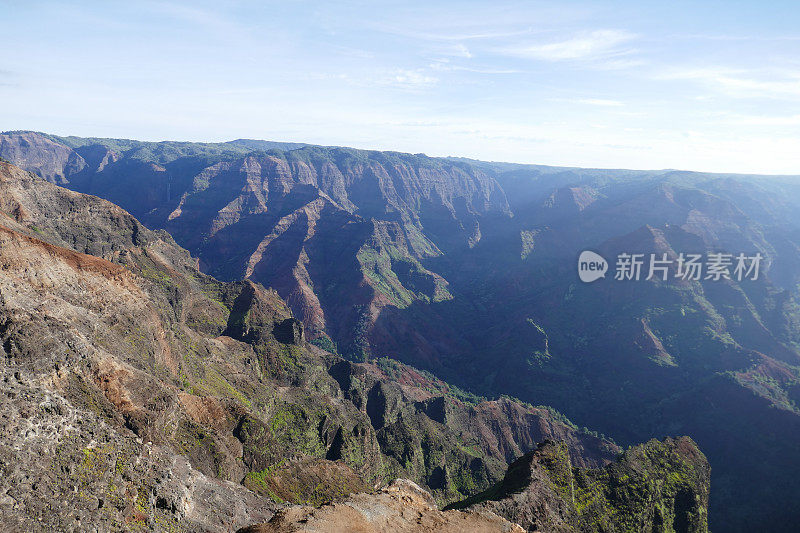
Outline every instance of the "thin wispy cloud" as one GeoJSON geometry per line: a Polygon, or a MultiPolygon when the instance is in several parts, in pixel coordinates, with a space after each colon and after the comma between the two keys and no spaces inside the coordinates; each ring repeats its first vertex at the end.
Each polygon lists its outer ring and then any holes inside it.
{"type": "Polygon", "coordinates": [[[761,115],[747,115],[731,114],[724,121],[733,124],[749,126],[763,126],[767,127],[780,126],[800,126],[800,114],[783,116],[761,115]]]}
{"type": "Polygon", "coordinates": [[[249,30],[248,26],[233,21],[224,15],[223,11],[217,9],[203,8],[193,4],[189,5],[178,2],[163,2],[145,1],[141,5],[159,16],[164,16],[183,23],[200,28],[213,34],[218,37],[234,38],[249,30]]]}
{"type": "Polygon", "coordinates": [[[393,72],[376,80],[379,85],[392,86],[398,88],[412,90],[418,90],[433,86],[439,82],[438,78],[430,75],[421,70],[398,69],[393,72]]]}
{"type": "Polygon", "coordinates": [[[440,82],[439,78],[428,73],[426,69],[403,69],[398,68],[385,70],[379,73],[364,73],[356,74],[311,72],[304,76],[306,80],[323,83],[328,82],[335,84],[361,88],[392,88],[413,91],[417,91],[433,87],[440,82]]]}
{"type": "Polygon", "coordinates": [[[452,55],[465,58],[471,58],[474,57],[466,45],[460,43],[452,46],[452,55]]]}
{"type": "Polygon", "coordinates": [[[525,71],[518,69],[498,69],[480,65],[468,66],[452,64],[447,58],[442,58],[429,64],[428,66],[431,70],[447,72],[462,72],[492,75],[497,75],[518,74],[525,71]]]}
{"type": "Polygon", "coordinates": [[[595,30],[569,39],[546,43],[524,44],[500,48],[498,51],[507,55],[530,59],[553,62],[564,61],[581,61],[613,58],[632,53],[633,49],[626,47],[630,42],[637,38],[636,34],[618,30],[595,30]]]}
{"type": "Polygon", "coordinates": [[[761,35],[743,34],[739,35],[729,34],[713,34],[694,33],[690,34],[677,34],[672,37],[679,39],[717,41],[800,41],[800,35],[761,35]]]}
{"type": "Polygon", "coordinates": [[[732,97],[743,98],[777,98],[800,99],[800,70],[778,72],[725,68],[677,68],[664,71],[655,77],[666,80],[692,81],[732,97]]]}
{"type": "Polygon", "coordinates": [[[408,29],[383,27],[382,29],[388,33],[390,33],[416,39],[432,41],[459,41],[502,40],[534,34],[532,29],[528,28],[520,30],[516,30],[480,32],[449,32],[445,31],[437,32],[430,31],[426,32],[409,31],[408,29]]]}

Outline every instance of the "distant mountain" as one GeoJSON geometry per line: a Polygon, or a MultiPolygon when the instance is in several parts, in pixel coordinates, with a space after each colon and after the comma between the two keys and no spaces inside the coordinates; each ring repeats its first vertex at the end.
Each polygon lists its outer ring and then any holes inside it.
{"type": "Polygon", "coordinates": [[[248,151],[260,151],[279,150],[286,151],[311,146],[311,145],[303,143],[282,142],[247,139],[239,139],[225,142],[226,145],[231,145],[242,148],[248,151]]]}
{"type": "Polygon", "coordinates": [[[247,278],[275,289],[304,326],[308,340],[358,362],[389,355],[480,395],[510,394],[532,403],[553,405],[582,425],[598,429],[625,445],[678,433],[691,436],[708,456],[713,472],[710,513],[712,530],[782,529],[800,519],[800,478],[795,471],[800,461],[800,294],[800,177],[721,175],[668,170],[650,171],[561,168],[312,146],[250,151],[258,145],[170,143],[144,143],[107,139],[67,140],[27,131],[0,135],[0,155],[53,182],[116,202],[152,228],[165,229],[198,260],[202,271],[229,281],[247,278]],[[759,253],[764,257],[762,274],[758,280],[614,281],[615,256],[624,253],[665,254],[673,261],[682,253],[759,253]],[[601,253],[611,264],[610,276],[589,285],[577,280],[577,256],[585,248],[601,253]]]}

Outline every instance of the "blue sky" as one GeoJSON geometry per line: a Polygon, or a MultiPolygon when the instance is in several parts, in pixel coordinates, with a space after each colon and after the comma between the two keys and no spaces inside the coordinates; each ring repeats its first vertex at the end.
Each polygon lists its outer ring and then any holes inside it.
{"type": "Polygon", "coordinates": [[[800,174],[800,2],[679,2],[467,2],[306,2],[302,1],[154,2],[0,0],[0,129],[32,129],[61,134],[206,141],[255,138],[472,157],[489,160],[596,167],[657,168],[800,174]]]}

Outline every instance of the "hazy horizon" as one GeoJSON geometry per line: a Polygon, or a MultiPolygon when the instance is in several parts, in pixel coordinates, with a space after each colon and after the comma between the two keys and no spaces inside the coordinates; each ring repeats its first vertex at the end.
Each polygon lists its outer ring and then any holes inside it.
{"type": "Polygon", "coordinates": [[[120,140],[153,143],[182,143],[219,144],[232,143],[238,141],[248,141],[306,145],[327,148],[338,148],[371,151],[406,153],[414,155],[422,155],[433,158],[472,160],[480,163],[497,164],[505,164],[556,168],[610,171],[617,170],[639,172],[683,172],[711,174],[749,176],[762,177],[800,177],[800,172],[795,174],[787,173],[769,173],[706,171],[689,168],[645,168],[621,167],[597,167],[573,165],[554,165],[545,163],[482,159],[459,155],[434,155],[423,152],[410,152],[398,150],[373,148],[366,146],[362,147],[337,144],[326,145],[299,141],[289,141],[281,139],[262,139],[243,137],[219,140],[153,139],[134,138],[129,136],[113,137],[94,135],[74,135],[26,129],[15,129],[13,130],[0,130],[0,134],[5,134],[21,132],[31,132],[65,138],[120,140]]]}

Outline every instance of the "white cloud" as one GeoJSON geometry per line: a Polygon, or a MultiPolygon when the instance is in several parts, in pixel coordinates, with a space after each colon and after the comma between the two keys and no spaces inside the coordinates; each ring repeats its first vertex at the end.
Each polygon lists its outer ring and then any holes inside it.
{"type": "Polygon", "coordinates": [[[469,58],[473,57],[471,53],[467,47],[463,44],[460,43],[454,46],[452,51],[452,55],[460,57],[469,58]]]}
{"type": "MultiPolygon", "coordinates": [[[[340,83],[357,88],[391,87],[408,90],[419,90],[434,86],[439,83],[439,78],[426,73],[424,69],[386,69],[376,76],[363,72],[349,73],[307,73],[303,79],[324,82],[340,83]]],[[[255,89],[259,91],[269,89],[265,86],[255,89]]],[[[429,66],[432,70],[434,65],[429,66]]]]}
{"type": "Polygon", "coordinates": [[[415,70],[401,69],[397,70],[378,80],[378,84],[383,85],[388,85],[406,89],[419,89],[431,86],[437,84],[439,79],[433,76],[426,74],[420,69],[415,70]]]}
{"type": "Polygon", "coordinates": [[[660,79],[675,80],[689,80],[704,84],[733,97],[780,98],[800,99],[800,71],[767,72],[759,71],[723,68],[693,68],[691,69],[681,69],[664,72],[655,76],[660,79]]]}
{"type": "Polygon", "coordinates": [[[566,40],[544,44],[524,45],[509,47],[499,50],[507,55],[519,57],[553,62],[558,61],[591,60],[610,58],[630,53],[631,49],[627,49],[621,46],[635,39],[636,35],[628,32],[616,30],[595,30],[566,40]]]}

